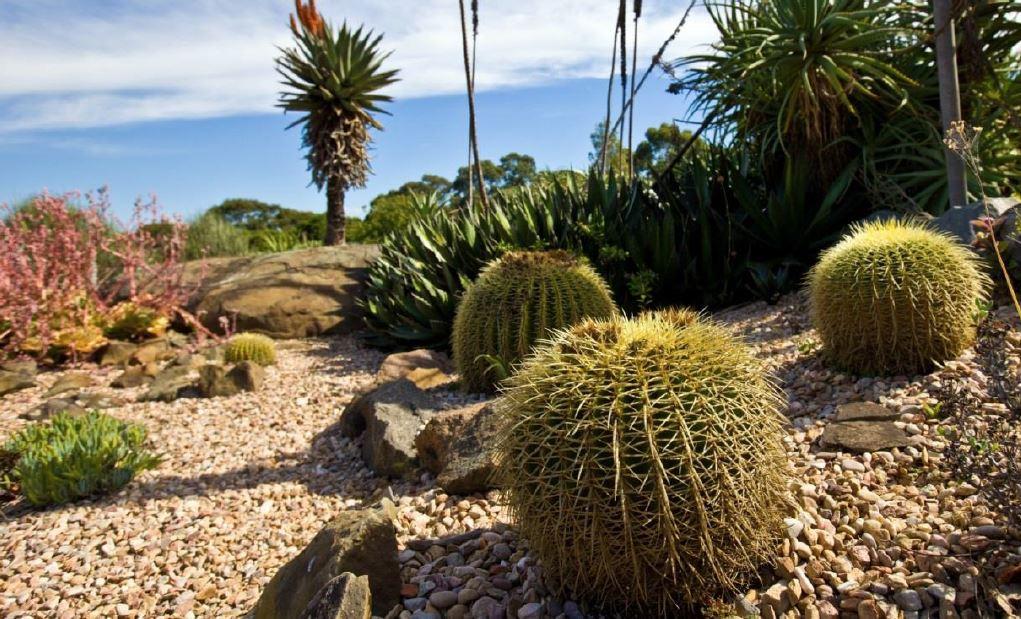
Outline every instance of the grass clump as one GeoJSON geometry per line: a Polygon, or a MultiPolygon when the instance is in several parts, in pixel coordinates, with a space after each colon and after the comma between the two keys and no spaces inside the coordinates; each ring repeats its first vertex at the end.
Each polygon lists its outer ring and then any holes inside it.
{"type": "Polygon", "coordinates": [[[58,505],[95,495],[116,491],[130,482],[137,473],[156,467],[162,459],[145,448],[147,432],[142,426],[123,422],[95,410],[82,415],[60,413],[49,422],[30,425],[10,439],[0,452],[9,455],[8,467],[0,483],[7,490],[15,490],[34,506],[58,505]]]}
{"type": "Polygon", "coordinates": [[[976,302],[984,299],[989,282],[976,257],[952,238],[917,224],[891,220],[860,225],[833,247],[825,251],[808,276],[812,319],[823,343],[823,354],[837,368],[861,374],[909,374],[930,370],[936,363],[955,358],[974,341],[976,302]]]}
{"type": "Polygon", "coordinates": [[[557,586],[628,616],[678,616],[712,595],[736,590],[773,550],[788,503],[786,497],[787,469],[780,393],[751,352],[723,328],[698,319],[682,327],[663,315],[647,314],[634,319],[585,320],[557,333],[522,364],[519,372],[506,382],[501,407],[498,475],[516,523],[557,586]]]}

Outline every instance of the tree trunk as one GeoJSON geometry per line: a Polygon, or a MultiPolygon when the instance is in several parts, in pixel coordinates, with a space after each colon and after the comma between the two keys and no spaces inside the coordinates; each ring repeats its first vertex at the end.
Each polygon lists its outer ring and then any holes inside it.
{"type": "Polygon", "coordinates": [[[329,178],[327,184],[327,205],[325,245],[344,245],[346,240],[345,235],[346,222],[345,207],[345,192],[337,179],[329,178]]]}

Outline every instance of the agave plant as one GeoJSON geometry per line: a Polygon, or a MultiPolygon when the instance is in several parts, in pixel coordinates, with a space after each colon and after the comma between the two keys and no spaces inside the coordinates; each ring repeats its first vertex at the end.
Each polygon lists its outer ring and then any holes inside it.
{"type": "Polygon", "coordinates": [[[370,167],[367,145],[370,141],[369,129],[381,130],[382,126],[374,115],[385,112],[379,105],[393,99],[379,91],[397,81],[397,71],[382,68],[390,54],[380,51],[381,36],[360,27],[352,31],[345,22],[337,29],[324,20],[312,0],[306,5],[296,0],[296,16],[291,16],[291,26],[295,47],[282,49],[276,66],[287,89],[281,93],[278,105],[286,111],[302,114],[290,127],[303,124],[302,139],[312,180],[320,188],[327,187],[327,226],[325,244],[343,244],[345,236],[344,199],[347,188],[364,186],[370,167]]]}

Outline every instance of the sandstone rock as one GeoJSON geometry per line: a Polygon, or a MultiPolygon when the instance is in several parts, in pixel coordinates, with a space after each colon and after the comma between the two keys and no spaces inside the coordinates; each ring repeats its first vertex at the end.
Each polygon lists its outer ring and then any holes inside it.
{"type": "Polygon", "coordinates": [[[441,413],[432,418],[416,439],[416,447],[423,466],[438,475],[437,484],[450,494],[469,494],[492,489],[491,477],[495,466],[495,458],[491,448],[495,438],[497,428],[494,409],[491,403],[481,403],[460,409],[441,413]]]}
{"type": "Polygon", "coordinates": [[[35,422],[45,421],[60,413],[65,412],[76,415],[85,413],[85,409],[79,406],[73,399],[53,398],[19,415],[19,419],[35,422]]]}
{"type": "Polygon", "coordinates": [[[237,330],[261,332],[277,338],[299,338],[331,333],[347,333],[360,324],[360,311],[356,304],[368,265],[378,252],[375,245],[347,245],[323,247],[250,257],[206,260],[206,273],[198,263],[186,265],[186,281],[202,280],[188,307],[210,329],[220,331],[219,317],[223,316],[236,321],[237,330]]]}
{"type": "Polygon", "coordinates": [[[103,349],[99,355],[99,365],[105,366],[128,365],[139,347],[134,343],[115,340],[111,340],[103,349]]]}
{"type": "MultiPolygon", "coordinates": [[[[399,595],[401,583],[397,554],[396,532],[391,522],[377,510],[353,510],[344,512],[323,528],[299,555],[280,569],[264,590],[254,612],[254,619],[288,618],[302,616],[302,612],[309,608],[314,597],[337,577],[347,573],[367,577],[371,596],[373,615],[385,616],[400,600],[399,595]]],[[[345,585],[344,589],[353,590],[353,586],[345,585]]],[[[327,597],[328,589],[322,596],[327,597]]]]}
{"type": "Polygon", "coordinates": [[[29,359],[14,359],[0,362],[0,371],[9,372],[20,374],[27,376],[36,376],[38,369],[36,361],[29,359]]]}
{"type": "Polygon", "coordinates": [[[75,402],[84,409],[107,409],[124,405],[124,401],[105,393],[91,392],[79,392],[73,396],[75,402]]]}
{"type": "Polygon", "coordinates": [[[377,381],[383,383],[407,377],[414,370],[437,370],[445,374],[453,373],[453,366],[448,356],[444,353],[426,349],[418,349],[410,351],[391,354],[385,358],[377,374],[377,381]]]}
{"type": "Polygon", "coordinates": [[[345,572],[331,580],[318,591],[309,603],[302,615],[302,619],[372,619],[370,581],[367,576],[357,576],[349,572],[345,572]]]}
{"type": "Polygon", "coordinates": [[[0,396],[1,396],[35,386],[35,380],[32,376],[16,372],[4,371],[0,371],[0,396]]]}
{"type": "Polygon", "coordinates": [[[229,397],[244,391],[257,391],[261,386],[265,373],[264,368],[250,361],[244,361],[229,369],[219,364],[205,364],[199,370],[199,380],[198,387],[201,394],[206,397],[229,397]]]}
{"type": "Polygon", "coordinates": [[[430,389],[441,386],[451,384],[455,381],[453,377],[437,368],[415,368],[404,377],[421,389],[430,389]]]}
{"type": "Polygon", "coordinates": [[[156,375],[148,391],[139,397],[139,401],[159,401],[170,402],[184,395],[194,388],[195,380],[192,372],[188,367],[172,366],[163,370],[156,375]]]}
{"type": "Polygon", "coordinates": [[[839,422],[854,421],[889,420],[896,420],[899,416],[897,413],[881,405],[870,402],[854,402],[838,406],[833,421],[839,422]]]}
{"type": "Polygon", "coordinates": [[[132,366],[127,368],[120,374],[111,381],[111,386],[115,388],[130,388],[137,387],[151,383],[153,380],[153,376],[149,375],[142,366],[132,366]]]}
{"type": "Polygon", "coordinates": [[[92,377],[88,374],[84,372],[68,373],[59,378],[53,385],[43,396],[49,398],[71,391],[75,391],[94,385],[92,377]]]}
{"type": "Polygon", "coordinates": [[[133,355],[132,360],[142,365],[164,361],[175,357],[176,353],[172,348],[168,340],[164,338],[158,338],[139,343],[133,355]]]}

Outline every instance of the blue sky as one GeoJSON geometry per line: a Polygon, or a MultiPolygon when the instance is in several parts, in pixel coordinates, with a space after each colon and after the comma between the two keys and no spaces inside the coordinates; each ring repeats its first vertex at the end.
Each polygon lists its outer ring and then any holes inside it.
{"type": "MultiPolygon", "coordinates": [[[[273,107],[277,87],[272,65],[276,45],[287,43],[286,18],[292,4],[283,0],[171,0],[121,1],[2,0],[0,8],[0,120],[0,202],[13,202],[45,188],[55,192],[109,185],[117,214],[127,215],[136,196],[156,193],[167,211],[188,217],[228,197],[250,197],[306,210],[321,210],[324,198],[309,186],[297,130],[283,131],[290,120],[273,107]]],[[[585,166],[591,130],[602,116],[613,14],[604,0],[564,0],[551,9],[539,0],[482,0],[478,66],[480,143],[483,157],[495,159],[511,150],[531,154],[542,168],[585,166]]],[[[399,0],[387,3],[319,1],[326,17],[363,22],[386,32],[386,42],[404,79],[393,90],[392,116],[383,119],[386,130],[375,135],[374,170],[367,188],[349,193],[349,211],[357,215],[374,195],[430,172],[450,177],[465,160],[466,108],[460,64],[456,3],[452,0],[399,0]]],[[[636,130],[686,115],[684,99],[663,92],[667,82],[657,73],[642,92],[636,111],[636,130]]],[[[646,2],[639,58],[642,66],[676,23],[686,2],[646,2]]],[[[679,54],[711,39],[712,31],[703,14],[695,14],[668,56],[679,54]]]]}

